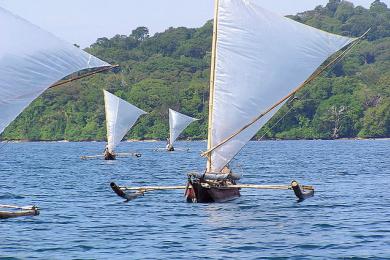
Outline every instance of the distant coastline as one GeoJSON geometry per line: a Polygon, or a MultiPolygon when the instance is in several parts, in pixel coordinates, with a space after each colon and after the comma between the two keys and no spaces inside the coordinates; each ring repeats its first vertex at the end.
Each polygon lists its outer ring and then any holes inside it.
{"type": "MultiPolygon", "coordinates": [[[[328,139],[275,139],[277,138],[271,139],[264,139],[260,140],[256,139],[251,140],[251,142],[276,141],[316,141],[320,140],[325,141],[337,141],[354,140],[358,141],[371,140],[390,140],[390,137],[378,138],[361,138],[357,137],[355,138],[350,138],[328,139]]],[[[47,143],[69,143],[98,142],[107,142],[104,140],[83,140],[79,141],[65,140],[1,140],[0,143],[27,143],[29,142],[34,143],[32,142],[40,143],[38,142],[47,143]]],[[[166,140],[152,139],[127,139],[129,140],[124,140],[121,142],[145,142],[149,143],[154,142],[163,142],[166,140]]],[[[184,140],[178,140],[178,142],[182,141],[191,142],[205,142],[208,140],[204,139],[188,139],[184,140]]]]}

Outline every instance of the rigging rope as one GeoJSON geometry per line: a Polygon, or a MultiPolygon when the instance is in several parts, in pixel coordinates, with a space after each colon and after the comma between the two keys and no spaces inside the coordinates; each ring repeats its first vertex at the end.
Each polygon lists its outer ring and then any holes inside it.
{"type": "MultiPolygon", "coordinates": [[[[279,118],[277,122],[270,127],[258,140],[262,140],[264,137],[266,135],[278,124],[294,109],[294,106],[293,103],[290,109],[280,118],[279,118]]],[[[291,104],[293,102],[295,98],[300,99],[300,100],[305,98],[309,93],[309,91],[306,91],[302,96],[298,98],[294,96],[293,97],[291,104]]],[[[344,53],[343,51],[343,56],[341,56],[340,60],[348,54],[353,48],[351,47],[352,48],[348,48],[344,53]]],[[[335,67],[337,63],[333,63],[334,64],[330,64],[332,65],[328,67],[330,72],[335,67]]],[[[361,38],[360,36],[359,40],[361,38]]]]}

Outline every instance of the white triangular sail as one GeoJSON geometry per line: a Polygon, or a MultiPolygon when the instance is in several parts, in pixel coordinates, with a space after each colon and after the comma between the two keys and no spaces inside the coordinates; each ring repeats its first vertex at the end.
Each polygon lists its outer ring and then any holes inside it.
{"type": "Polygon", "coordinates": [[[170,136],[169,141],[170,145],[172,145],[184,129],[190,124],[199,119],[196,119],[180,113],[171,109],[169,109],[169,124],[170,136]]]}
{"type": "Polygon", "coordinates": [[[75,72],[85,69],[110,66],[111,65],[62,40],[21,18],[11,13],[0,7],[0,133],[35,99],[49,87],[63,78],[75,72]]]}
{"type": "MultiPolygon", "coordinates": [[[[331,55],[353,41],[353,39],[328,33],[277,15],[257,6],[253,0],[219,0],[217,20],[214,97],[212,101],[211,149],[229,137],[280,100],[303,82],[331,55]]],[[[212,152],[211,157],[211,171],[219,172],[278,110],[279,106],[254,124],[212,152]]]]}
{"type": "Polygon", "coordinates": [[[131,128],[142,114],[146,114],[146,112],[142,110],[122,99],[116,96],[105,90],[103,90],[104,94],[105,107],[107,132],[108,150],[112,153],[114,149],[121,141],[126,134],[131,128]]]}

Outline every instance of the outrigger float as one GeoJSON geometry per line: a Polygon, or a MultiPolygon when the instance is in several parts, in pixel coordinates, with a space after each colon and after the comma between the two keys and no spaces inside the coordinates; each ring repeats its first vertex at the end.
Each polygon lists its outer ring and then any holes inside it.
{"type": "Polygon", "coordinates": [[[38,207],[34,205],[35,206],[23,206],[23,207],[11,205],[0,205],[0,219],[4,219],[11,218],[26,216],[35,216],[39,215],[40,212],[38,207]],[[8,209],[6,210],[1,210],[3,209],[8,209]]]}
{"type": "MultiPolygon", "coordinates": [[[[184,189],[186,200],[190,202],[222,202],[231,200],[240,196],[240,190],[245,188],[264,189],[293,190],[299,202],[314,195],[314,187],[299,185],[297,181],[292,181],[290,185],[260,185],[238,184],[239,177],[232,173],[228,165],[241,150],[287,101],[293,101],[297,92],[313,81],[322,73],[331,68],[347,54],[368,32],[357,38],[350,38],[329,33],[275,14],[260,7],[254,1],[244,0],[215,0],[215,9],[211,61],[210,86],[207,150],[201,155],[207,158],[205,173],[189,173],[187,186],[149,187],[119,187],[114,183],[110,184],[115,193],[128,200],[141,196],[146,192],[160,190],[184,189]],[[341,52],[333,58],[328,58],[339,51],[341,52]]],[[[258,160],[261,162],[261,153],[258,160]]]]}

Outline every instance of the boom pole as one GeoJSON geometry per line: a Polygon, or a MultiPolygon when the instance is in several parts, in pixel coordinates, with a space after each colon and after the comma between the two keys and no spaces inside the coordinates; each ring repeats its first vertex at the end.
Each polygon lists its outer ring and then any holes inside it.
{"type": "Polygon", "coordinates": [[[102,67],[102,68],[95,71],[90,72],[73,78],[61,81],[58,82],[50,86],[49,89],[52,88],[60,86],[74,81],[77,80],[87,77],[103,72],[119,67],[119,65],[114,65],[110,66],[102,67]]]}

